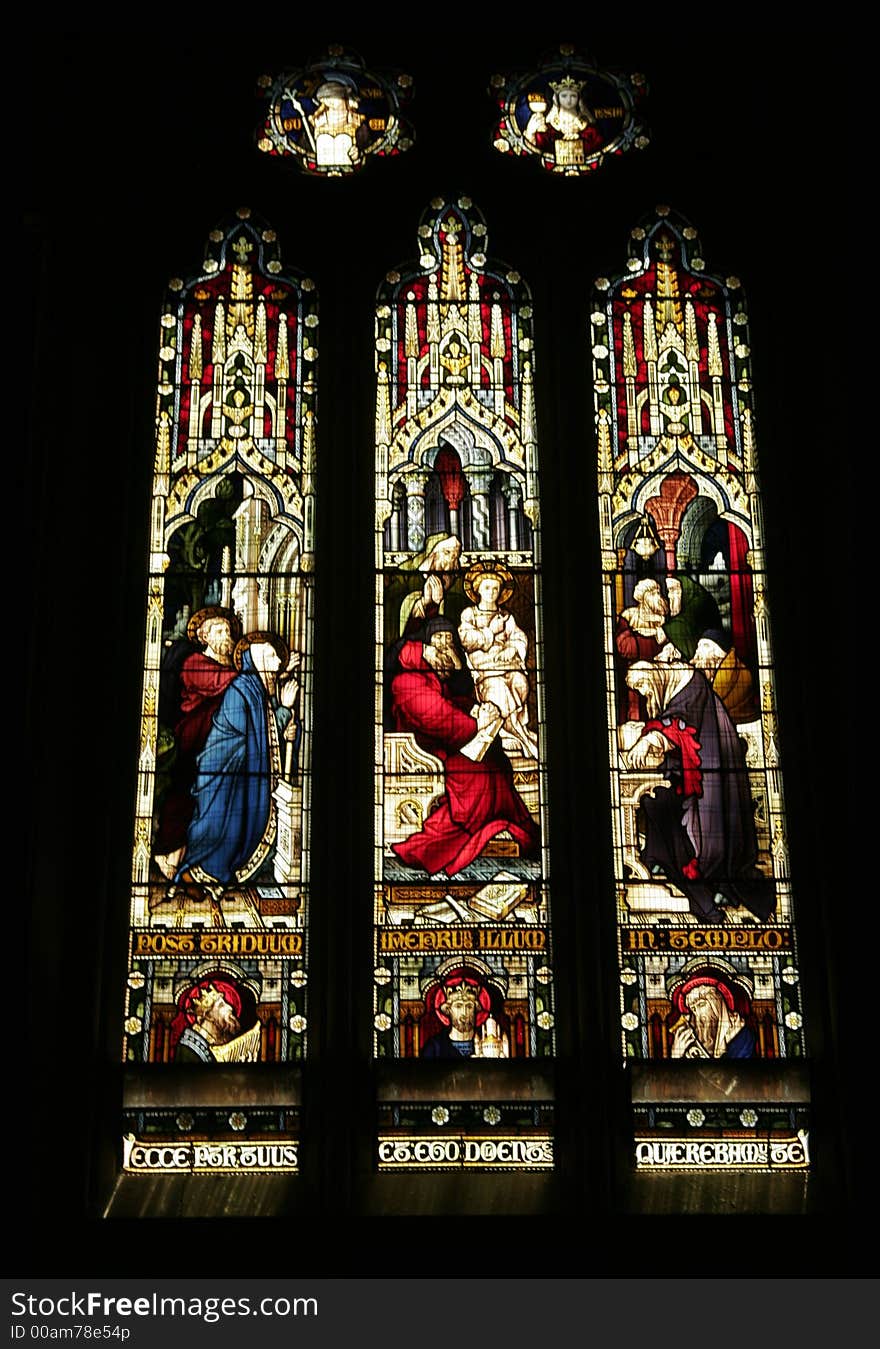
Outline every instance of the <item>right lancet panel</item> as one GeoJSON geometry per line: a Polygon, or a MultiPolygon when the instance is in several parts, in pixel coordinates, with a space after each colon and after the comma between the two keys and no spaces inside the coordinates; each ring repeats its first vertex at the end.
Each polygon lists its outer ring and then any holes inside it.
{"type": "Polygon", "coordinates": [[[624,274],[597,279],[592,312],[608,715],[623,1051],[632,1072],[637,1166],[650,1168],[801,1167],[807,1165],[806,1096],[797,1066],[781,1062],[804,1056],[797,953],[791,902],[754,430],[747,316],[739,280],[707,274],[694,229],[663,207],[634,231],[624,274]],[[713,1087],[673,1061],[714,1061],[713,1087]]]}

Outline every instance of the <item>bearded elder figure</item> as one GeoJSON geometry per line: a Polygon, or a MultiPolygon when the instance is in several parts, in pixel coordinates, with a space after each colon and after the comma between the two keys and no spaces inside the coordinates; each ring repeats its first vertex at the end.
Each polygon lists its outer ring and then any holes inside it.
{"type": "Polygon", "coordinates": [[[170,880],[174,878],[185,849],[187,833],[195,806],[192,789],[196,777],[198,757],[204,748],[215,714],[227,689],[238,674],[232,660],[236,642],[241,635],[241,625],[232,610],[208,606],[194,614],[187,625],[188,646],[193,647],[183,660],[179,672],[179,710],[174,728],[175,752],[169,788],[160,808],[155,843],[155,860],[162,874],[170,880]]]}
{"type": "Polygon", "coordinates": [[[491,839],[506,831],[519,846],[522,856],[534,856],[540,845],[540,831],[514,786],[512,767],[497,738],[502,718],[496,706],[489,702],[474,704],[474,691],[452,692],[449,680],[463,665],[453,624],[437,617],[426,624],[419,640],[403,640],[396,651],[390,684],[392,725],[396,731],[412,732],[418,744],[441,760],[444,766],[444,793],[428,815],[422,829],[392,847],[395,854],[405,864],[433,874],[443,871],[452,877],[475,859],[491,839]]]}
{"type": "Polygon", "coordinates": [[[755,1031],[749,1024],[751,983],[744,977],[727,978],[716,968],[695,969],[686,979],[679,977],[671,993],[676,1020],[670,1052],[671,1058],[732,1059],[752,1058],[756,1053],[757,1039],[755,1031]]]}
{"type": "Polygon", "coordinates": [[[181,994],[178,1010],[170,1028],[171,1056],[176,1062],[257,1062],[260,1057],[261,1033],[259,1021],[242,1031],[243,1000],[240,990],[234,981],[224,977],[211,976],[202,979],[181,994]]]}
{"type": "Polygon", "coordinates": [[[425,1023],[439,1021],[441,1028],[422,1042],[420,1057],[439,1059],[477,1058],[510,1058],[509,1036],[493,1013],[493,999],[485,979],[477,970],[464,967],[449,970],[440,982],[426,994],[425,1023]]]}
{"type": "Polygon", "coordinates": [[[723,922],[723,908],[743,906],[762,922],[775,910],[775,884],[757,866],[758,850],[750,783],[742,744],[728,712],[702,672],[684,663],[661,664],[638,661],[630,667],[625,682],[645,700],[648,717],[640,737],[624,757],[628,767],[637,770],[661,770],[668,783],[641,797],[645,842],[640,856],[654,874],[662,872],[686,895],[692,914],[702,921],[723,922]]]}

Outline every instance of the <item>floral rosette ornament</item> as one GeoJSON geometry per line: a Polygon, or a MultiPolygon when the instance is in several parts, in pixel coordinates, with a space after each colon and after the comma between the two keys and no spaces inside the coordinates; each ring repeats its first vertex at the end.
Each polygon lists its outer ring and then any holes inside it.
{"type": "Polygon", "coordinates": [[[647,146],[648,137],[636,111],[647,87],[641,74],[626,76],[605,71],[578,55],[573,47],[563,44],[557,53],[543,59],[536,71],[508,76],[498,74],[492,77],[490,91],[502,112],[494,134],[494,145],[498,152],[537,156],[546,170],[572,177],[596,170],[607,157],[647,146]]]}
{"type": "Polygon", "coordinates": [[[295,160],[304,171],[314,176],[346,177],[362,169],[369,156],[394,156],[410,148],[413,137],[412,128],[400,116],[400,106],[411,96],[412,76],[402,73],[386,78],[366,69],[360,56],[339,46],[330,47],[325,58],[297,71],[259,77],[258,89],[265,102],[265,116],[257,131],[257,148],[266,154],[295,160]]]}

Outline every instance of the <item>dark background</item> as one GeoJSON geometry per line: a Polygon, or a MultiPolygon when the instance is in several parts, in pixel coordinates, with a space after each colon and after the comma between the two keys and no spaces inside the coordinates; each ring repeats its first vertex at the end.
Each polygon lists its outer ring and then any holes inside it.
{"type": "Polygon", "coordinates": [[[847,875],[858,841],[847,803],[849,725],[858,702],[846,638],[853,571],[851,391],[871,384],[846,319],[856,248],[845,199],[847,49],[833,33],[762,30],[683,34],[679,16],[654,29],[475,34],[466,14],[435,8],[415,34],[410,21],[366,31],[260,31],[256,15],[168,37],[80,31],[34,36],[23,50],[18,115],[28,143],[21,280],[28,300],[28,446],[24,482],[7,509],[27,527],[11,571],[26,573],[26,751],[11,790],[26,799],[24,920],[8,929],[14,962],[29,930],[26,986],[7,1013],[31,1081],[6,1097],[16,1141],[23,1232],[17,1273],[406,1275],[477,1272],[487,1260],[492,1275],[864,1274],[867,1255],[854,1227],[869,1177],[855,1150],[864,1026],[845,994],[871,969],[870,912],[847,875]],[[260,1221],[101,1220],[118,1129],[121,1025],[159,318],[167,279],[199,270],[208,231],[246,204],[277,228],[285,262],[314,276],[320,296],[316,686],[310,1062],[305,1075],[307,1169],[287,1216],[260,1221]],[[469,194],[488,219],[488,254],[518,268],[533,289],[543,510],[554,923],[559,993],[559,1176],[531,1216],[511,1216],[503,1187],[474,1176],[462,1212],[443,1178],[403,1195],[368,1180],[373,1090],[369,1060],[372,695],[373,300],[385,271],[416,255],[416,224],[432,196],[469,194]],[[815,1169],[805,1199],[756,1204],[733,1182],[688,1183],[662,1207],[632,1188],[625,1164],[628,1121],[619,1066],[588,321],[592,278],[623,267],[630,228],[662,201],[696,225],[709,271],[741,276],[749,302],[784,777],[814,1098],[815,1169]],[[255,150],[256,78],[318,59],[329,40],[346,42],[376,68],[413,74],[415,149],[346,181],[315,181],[255,150]],[[526,68],[564,39],[606,66],[646,74],[651,148],[619,158],[580,182],[491,150],[490,74],[526,68]]]}

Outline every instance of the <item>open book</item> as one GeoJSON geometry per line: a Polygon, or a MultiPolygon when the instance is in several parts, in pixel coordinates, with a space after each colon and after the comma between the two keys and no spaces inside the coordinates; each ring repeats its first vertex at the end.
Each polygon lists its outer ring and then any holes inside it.
{"type": "Polygon", "coordinates": [[[475,762],[481,761],[501,727],[502,719],[499,713],[487,725],[480,729],[473,739],[461,748],[460,752],[466,757],[475,762]]]}

